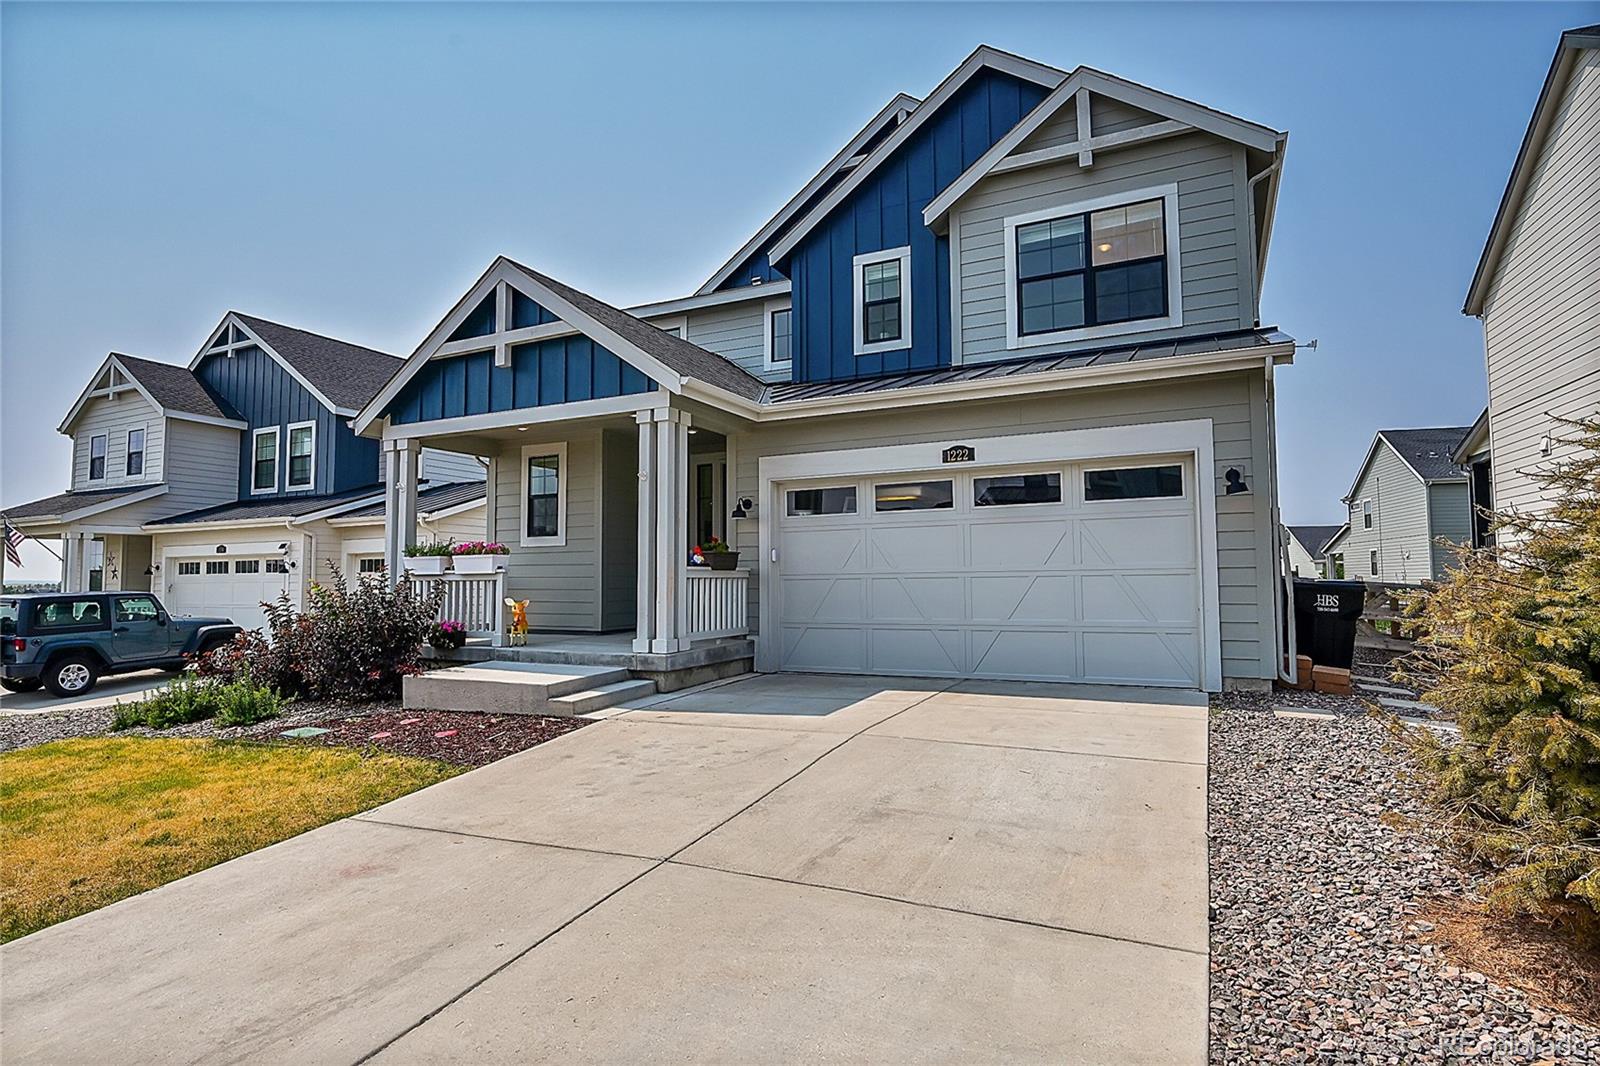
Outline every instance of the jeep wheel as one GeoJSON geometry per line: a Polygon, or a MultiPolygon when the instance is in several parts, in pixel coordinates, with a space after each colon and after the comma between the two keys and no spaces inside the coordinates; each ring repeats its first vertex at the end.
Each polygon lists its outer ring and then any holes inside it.
{"type": "Polygon", "coordinates": [[[27,678],[0,678],[0,688],[15,693],[24,693],[34,691],[42,687],[43,682],[39,679],[27,678]]]}
{"type": "Polygon", "coordinates": [[[58,697],[72,697],[84,695],[94,687],[98,680],[99,673],[97,665],[90,659],[81,655],[67,655],[54,662],[47,668],[43,681],[51,693],[58,697]]]}

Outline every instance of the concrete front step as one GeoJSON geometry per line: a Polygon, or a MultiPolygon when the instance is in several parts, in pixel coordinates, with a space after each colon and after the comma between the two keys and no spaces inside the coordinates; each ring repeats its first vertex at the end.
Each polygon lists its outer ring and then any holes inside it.
{"type": "Polygon", "coordinates": [[[564,710],[549,712],[566,715],[576,715],[589,714],[631,700],[644,698],[656,694],[656,683],[650,680],[627,680],[557,697],[549,701],[552,707],[560,707],[564,710]]]}
{"type": "MultiPolygon", "coordinates": [[[[479,711],[495,714],[537,714],[570,715],[576,713],[572,705],[558,702],[562,696],[589,693],[632,680],[627,669],[523,662],[488,662],[451,667],[405,678],[403,686],[403,706],[409,709],[479,711]]],[[[625,699],[644,694],[634,689],[619,699],[625,699]]]]}

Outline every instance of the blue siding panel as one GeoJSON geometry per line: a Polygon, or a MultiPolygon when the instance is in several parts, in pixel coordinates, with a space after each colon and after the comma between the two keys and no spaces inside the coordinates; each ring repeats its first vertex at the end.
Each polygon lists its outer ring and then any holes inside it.
{"type": "Polygon", "coordinates": [[[511,328],[517,329],[552,323],[560,320],[555,315],[532,299],[513,287],[511,291],[511,328]]]}
{"type": "Polygon", "coordinates": [[[269,498],[275,495],[306,495],[307,489],[291,494],[282,492],[287,472],[288,425],[312,420],[316,424],[313,495],[336,493],[376,483],[378,474],[379,444],[374,440],[357,437],[342,418],[335,416],[279,364],[259,348],[248,347],[232,354],[209,356],[198,368],[199,375],[238,411],[250,427],[241,437],[237,487],[240,500],[269,498]],[[278,487],[274,493],[251,494],[252,431],[274,426],[279,429],[278,487]]]}
{"type": "Polygon", "coordinates": [[[1046,89],[994,70],[978,74],[803,240],[786,261],[775,265],[793,280],[795,381],[836,380],[944,366],[950,363],[950,271],[948,241],[929,232],[920,219],[924,207],[1044,98],[1046,89]],[[854,356],[852,261],[857,254],[910,245],[911,250],[912,348],[869,356],[854,356]]]}
{"type": "Polygon", "coordinates": [[[608,350],[581,335],[512,346],[510,367],[493,367],[493,352],[487,351],[431,361],[402,390],[384,413],[400,424],[576,402],[588,399],[647,393],[657,388],[655,382],[608,350]]]}

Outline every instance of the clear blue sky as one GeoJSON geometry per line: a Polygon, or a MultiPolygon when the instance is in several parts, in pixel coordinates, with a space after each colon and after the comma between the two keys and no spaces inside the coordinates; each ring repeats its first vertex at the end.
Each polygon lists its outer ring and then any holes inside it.
{"type": "Polygon", "coordinates": [[[687,294],[737,247],[897,90],[923,95],[980,42],[1067,68],[1087,63],[1291,132],[1262,309],[1266,321],[1322,346],[1279,376],[1282,509],[1287,522],[1331,522],[1375,428],[1471,423],[1484,402],[1481,327],[1460,313],[1464,292],[1561,29],[1600,21],[1600,5],[735,5],[7,4],[0,8],[0,315],[0,499],[13,503],[58,491],[68,480],[68,444],[53,430],[92,370],[111,349],[183,363],[226,309],[239,309],[406,355],[496,253],[506,253],[619,304],[687,294]]]}

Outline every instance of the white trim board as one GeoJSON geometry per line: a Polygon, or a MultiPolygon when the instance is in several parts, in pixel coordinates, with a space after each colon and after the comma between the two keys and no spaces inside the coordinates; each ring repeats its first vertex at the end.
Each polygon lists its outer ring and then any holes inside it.
{"type": "Polygon", "coordinates": [[[707,295],[732,277],[734,270],[750,257],[783,226],[788,223],[811,196],[839,171],[863,161],[857,154],[865,143],[882,130],[889,122],[898,120],[903,112],[907,114],[919,107],[921,100],[901,92],[881,109],[838,153],[748,241],[703,284],[696,291],[696,295],[707,295]]]}
{"type": "Polygon", "coordinates": [[[980,46],[938,86],[905,122],[886,138],[838,185],[769,249],[769,261],[779,261],[796,247],[802,238],[823,220],[896,150],[908,139],[976,74],[984,68],[997,70],[1053,90],[1069,77],[1067,72],[986,46],[980,46]]]}
{"type": "Polygon", "coordinates": [[[982,467],[1045,462],[1075,462],[1145,456],[1188,455],[1193,457],[1202,608],[1201,615],[1202,685],[1208,691],[1220,691],[1222,683],[1220,601],[1213,424],[1210,418],[1112,427],[1000,436],[760,457],[758,461],[758,548],[761,560],[759,629],[756,638],[756,668],[765,672],[779,668],[776,582],[781,561],[772,562],[780,504],[776,486],[787,481],[846,476],[856,477],[946,469],[941,453],[951,442],[974,446],[982,467]]]}

